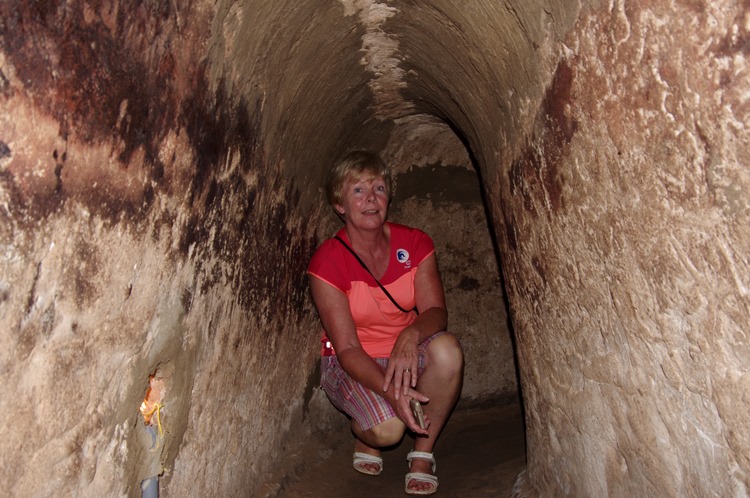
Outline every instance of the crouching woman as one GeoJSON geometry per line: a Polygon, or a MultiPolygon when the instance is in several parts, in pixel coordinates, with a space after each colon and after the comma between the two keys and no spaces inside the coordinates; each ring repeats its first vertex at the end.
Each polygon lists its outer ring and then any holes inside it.
{"type": "Polygon", "coordinates": [[[329,174],[326,190],[329,203],[344,222],[344,227],[318,248],[309,265],[310,287],[323,329],[322,386],[332,403],[351,418],[351,428],[355,438],[353,460],[354,469],[364,474],[379,475],[383,468],[381,449],[400,443],[407,428],[415,434],[413,450],[407,456],[409,471],[404,479],[407,494],[424,495],[435,493],[438,486],[433,448],[459,397],[463,374],[463,354],[458,340],[447,331],[447,311],[432,238],[420,230],[387,221],[391,189],[390,171],[378,156],[365,151],[353,151],[334,166],[329,174]],[[422,426],[415,414],[412,399],[420,403],[423,416],[422,426]]]}

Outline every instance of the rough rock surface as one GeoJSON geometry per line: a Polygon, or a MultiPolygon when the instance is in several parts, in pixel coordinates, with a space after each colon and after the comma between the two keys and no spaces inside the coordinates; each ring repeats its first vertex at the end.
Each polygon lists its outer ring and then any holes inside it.
{"type": "Polygon", "coordinates": [[[514,160],[495,180],[500,184],[506,234],[502,245],[519,355],[528,431],[528,487],[541,495],[600,496],[745,496],[750,488],[749,360],[750,216],[750,127],[748,48],[750,17],[746,2],[677,2],[618,2],[583,12],[561,47],[559,59],[527,141],[514,160]]]}

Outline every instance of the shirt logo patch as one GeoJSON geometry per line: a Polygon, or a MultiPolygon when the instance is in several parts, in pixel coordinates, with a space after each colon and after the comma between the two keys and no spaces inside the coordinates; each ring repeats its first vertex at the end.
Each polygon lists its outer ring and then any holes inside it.
{"type": "Polygon", "coordinates": [[[396,254],[398,263],[404,263],[408,261],[410,256],[408,251],[404,249],[397,249],[396,254]]]}

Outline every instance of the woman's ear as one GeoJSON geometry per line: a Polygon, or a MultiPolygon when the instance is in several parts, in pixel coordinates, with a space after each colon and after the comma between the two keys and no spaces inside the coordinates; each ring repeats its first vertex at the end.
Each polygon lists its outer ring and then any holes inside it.
{"type": "Polygon", "coordinates": [[[340,215],[344,215],[345,213],[345,209],[339,204],[335,204],[334,206],[334,210],[340,215]]]}

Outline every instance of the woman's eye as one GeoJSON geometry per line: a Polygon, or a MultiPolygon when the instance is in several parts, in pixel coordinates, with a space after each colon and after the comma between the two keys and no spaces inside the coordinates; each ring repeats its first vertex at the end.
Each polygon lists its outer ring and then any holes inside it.
{"type": "Polygon", "coordinates": [[[360,187],[356,187],[352,190],[356,193],[360,193],[362,192],[362,188],[360,187]]]}
{"type": "Polygon", "coordinates": [[[385,191],[385,186],[381,186],[383,185],[376,187],[378,191],[385,191]]]}

